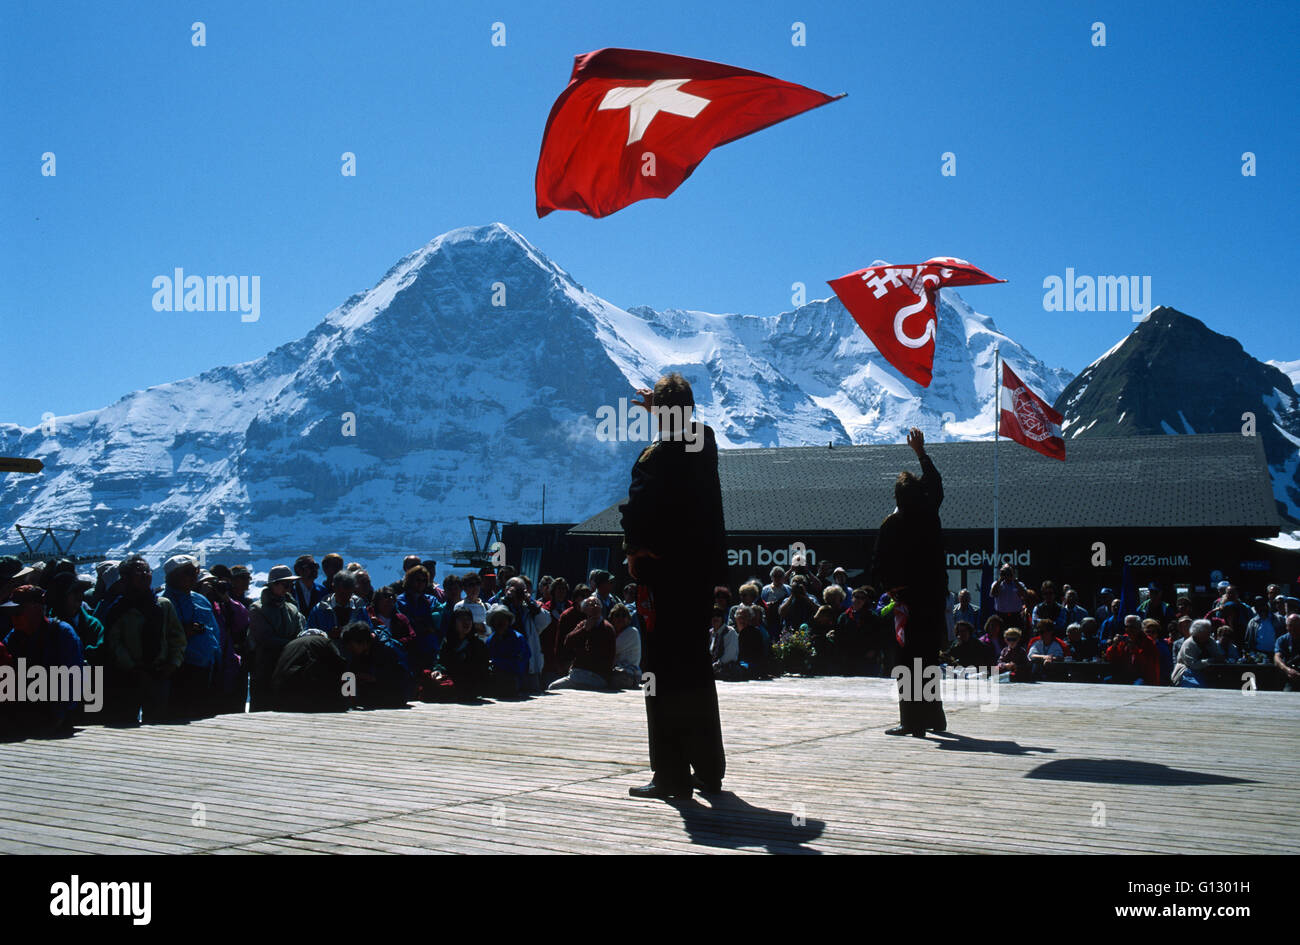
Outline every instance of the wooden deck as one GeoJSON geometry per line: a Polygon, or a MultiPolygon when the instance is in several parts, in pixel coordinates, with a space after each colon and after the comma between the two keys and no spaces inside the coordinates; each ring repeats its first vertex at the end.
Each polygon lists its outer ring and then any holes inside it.
{"type": "Polygon", "coordinates": [[[648,780],[642,695],[568,691],[518,703],[441,706],[323,716],[268,714],[224,716],[185,725],[121,729],[86,727],[70,740],[0,744],[0,852],[298,853],[413,852],[900,852],[1291,853],[1300,838],[1295,812],[1300,771],[1300,696],[1283,693],[1179,690],[1074,684],[1002,686],[996,712],[968,703],[947,705],[951,735],[920,740],[882,735],[897,713],[885,680],[823,678],[718,684],[729,767],[723,796],[677,804],[631,800],[625,789],[648,780]]]}

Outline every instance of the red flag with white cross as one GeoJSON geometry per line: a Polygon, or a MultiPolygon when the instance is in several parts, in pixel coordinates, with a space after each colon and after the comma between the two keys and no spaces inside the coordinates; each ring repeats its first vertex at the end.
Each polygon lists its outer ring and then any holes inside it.
{"type": "Polygon", "coordinates": [[[929,386],[932,376],[937,318],[934,301],[940,288],[947,286],[963,286],[1004,282],[964,260],[951,257],[935,257],[920,264],[899,266],[880,263],[828,282],[858,324],[889,363],[910,379],[923,386],[929,386]]]}
{"type": "Polygon", "coordinates": [[[1049,457],[1065,461],[1065,445],[1061,428],[1064,417],[1026,385],[1007,364],[1003,361],[999,397],[999,433],[1049,457]]]}
{"type": "Polygon", "coordinates": [[[723,64],[646,51],[608,48],[577,56],[569,83],[553,105],[543,137],[535,181],[538,217],[563,208],[602,218],[638,200],[670,195],[714,148],[839,98],[759,73],[723,64]]]}

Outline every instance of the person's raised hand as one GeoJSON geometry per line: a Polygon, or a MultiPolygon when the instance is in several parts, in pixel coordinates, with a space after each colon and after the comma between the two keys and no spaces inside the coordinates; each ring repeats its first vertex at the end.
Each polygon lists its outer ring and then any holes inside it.
{"type": "Polygon", "coordinates": [[[653,405],[653,390],[650,388],[638,388],[635,392],[639,399],[633,400],[632,405],[640,407],[648,411],[652,409],[653,405]]]}
{"type": "Polygon", "coordinates": [[[907,444],[920,456],[924,451],[924,436],[923,431],[916,427],[912,427],[909,431],[907,439],[907,444]]]}

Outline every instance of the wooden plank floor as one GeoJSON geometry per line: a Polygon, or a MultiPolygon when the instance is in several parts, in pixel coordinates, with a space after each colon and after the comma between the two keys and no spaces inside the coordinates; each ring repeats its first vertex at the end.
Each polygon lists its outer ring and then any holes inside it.
{"type": "Polygon", "coordinates": [[[230,715],[184,725],[132,729],[84,728],[72,739],[0,744],[0,852],[280,853],[441,852],[896,852],[1291,853],[1300,839],[1300,696],[1283,693],[1181,690],[1073,684],[1003,686],[994,712],[972,703],[948,703],[949,735],[918,740],[881,734],[896,717],[887,679],[795,679],[718,685],[729,769],[723,796],[677,804],[631,800],[625,789],[648,780],[642,695],[567,691],[522,702],[322,715],[230,715]]]}

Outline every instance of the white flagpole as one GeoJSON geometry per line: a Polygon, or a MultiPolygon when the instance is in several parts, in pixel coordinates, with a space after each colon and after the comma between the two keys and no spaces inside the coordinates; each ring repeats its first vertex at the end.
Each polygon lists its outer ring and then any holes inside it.
{"type": "Polygon", "coordinates": [[[999,501],[999,481],[998,442],[1000,438],[1000,407],[1002,382],[999,345],[995,345],[995,382],[994,391],[995,395],[994,412],[995,425],[994,448],[993,527],[993,552],[994,558],[993,565],[995,576],[1000,566],[999,561],[999,527],[998,523],[999,501]]]}

